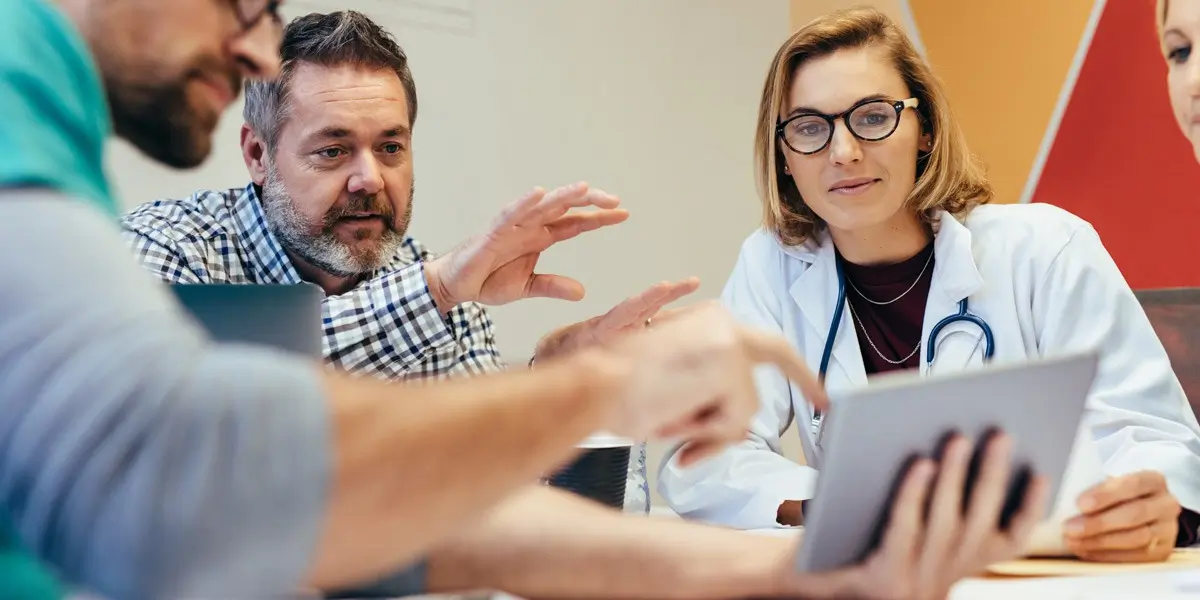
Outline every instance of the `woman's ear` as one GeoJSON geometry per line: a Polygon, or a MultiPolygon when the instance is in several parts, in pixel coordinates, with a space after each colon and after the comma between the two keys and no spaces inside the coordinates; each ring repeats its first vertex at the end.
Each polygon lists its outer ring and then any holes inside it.
{"type": "Polygon", "coordinates": [[[920,153],[929,154],[932,150],[932,135],[926,130],[920,135],[918,148],[920,153]]]}

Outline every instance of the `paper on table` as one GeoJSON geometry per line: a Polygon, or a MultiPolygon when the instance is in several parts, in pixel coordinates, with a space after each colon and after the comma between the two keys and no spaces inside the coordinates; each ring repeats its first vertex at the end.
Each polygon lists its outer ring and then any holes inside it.
{"type": "Polygon", "coordinates": [[[1027,556],[1067,556],[1071,554],[1063,539],[1062,526],[1069,519],[1080,514],[1076,503],[1080,494],[1105,479],[1101,460],[1093,442],[1090,428],[1082,424],[1077,432],[1067,467],[1060,486],[1059,493],[1047,518],[1035,528],[1027,552],[1027,556]]]}
{"type": "Polygon", "coordinates": [[[1183,550],[1177,550],[1163,562],[1113,563],[1086,561],[1075,558],[1027,558],[988,565],[987,570],[989,574],[1012,577],[1048,577],[1098,575],[1165,571],[1196,570],[1200,565],[1197,555],[1183,550]]]}

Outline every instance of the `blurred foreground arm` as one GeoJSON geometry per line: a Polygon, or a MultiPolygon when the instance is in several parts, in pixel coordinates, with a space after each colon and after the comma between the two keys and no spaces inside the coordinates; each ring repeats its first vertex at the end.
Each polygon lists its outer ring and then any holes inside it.
{"type": "Polygon", "coordinates": [[[264,596],[292,589],[302,582],[323,589],[354,585],[402,568],[462,523],[571,457],[574,443],[598,428],[636,437],[670,435],[700,440],[696,447],[710,451],[739,438],[756,404],[750,370],[756,361],[774,362],[812,387],[816,380],[780,341],[740,330],[723,311],[698,311],[705,327],[684,323],[624,339],[608,350],[595,350],[524,372],[412,388],[337,377],[309,361],[267,350],[214,345],[182,317],[168,293],[135,264],[114,227],[86,206],[48,192],[0,192],[0,392],[0,506],[15,523],[26,546],[70,579],[111,597],[264,596]]]}
{"type": "Polygon", "coordinates": [[[765,597],[779,593],[789,571],[796,543],[794,539],[759,535],[666,519],[631,517],[553,489],[530,488],[510,498],[486,516],[480,525],[470,527],[431,554],[428,575],[430,593],[461,592],[471,590],[500,590],[525,598],[603,598],[614,600],[629,598],[690,599],[765,597]]]}
{"type": "Polygon", "coordinates": [[[760,535],[672,520],[630,517],[552,489],[531,487],[513,496],[431,553],[428,575],[429,592],[440,593],[498,589],[525,598],[587,599],[670,598],[704,599],[762,597],[824,598],[885,598],[893,600],[941,600],[961,578],[977,574],[990,563],[1014,558],[1028,540],[1048,495],[1044,478],[1036,477],[1007,529],[998,525],[1010,478],[1011,443],[1001,437],[986,449],[974,488],[963,498],[973,448],[961,438],[949,445],[939,464],[922,459],[903,477],[881,545],[863,564],[828,573],[795,573],[795,539],[760,535]]]}

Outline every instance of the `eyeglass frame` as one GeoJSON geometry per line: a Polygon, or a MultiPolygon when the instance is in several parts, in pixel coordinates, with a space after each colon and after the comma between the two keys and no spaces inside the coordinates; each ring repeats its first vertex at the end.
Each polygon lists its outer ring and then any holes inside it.
{"type": "Polygon", "coordinates": [[[234,10],[244,33],[254,29],[263,19],[268,17],[272,19],[277,26],[282,30],[283,20],[280,10],[283,0],[266,0],[256,14],[247,16],[244,12],[243,4],[242,0],[233,0],[234,10]]]}
{"type": "Polygon", "coordinates": [[[819,153],[826,149],[831,142],[836,128],[836,121],[841,120],[845,125],[847,130],[857,139],[870,142],[881,141],[891,136],[898,128],[903,110],[907,108],[916,109],[919,105],[919,99],[914,96],[904,100],[891,100],[884,98],[874,98],[861,100],[843,112],[835,114],[827,114],[815,112],[803,112],[789,117],[776,125],[775,132],[778,139],[794,152],[803,155],[811,155],[819,153]],[[849,115],[863,106],[876,103],[887,103],[896,111],[896,119],[891,130],[885,134],[876,138],[869,138],[859,135],[850,124],[849,115]],[[826,140],[818,149],[806,152],[798,150],[791,145],[784,134],[787,124],[804,117],[820,117],[829,124],[829,133],[826,140]]]}

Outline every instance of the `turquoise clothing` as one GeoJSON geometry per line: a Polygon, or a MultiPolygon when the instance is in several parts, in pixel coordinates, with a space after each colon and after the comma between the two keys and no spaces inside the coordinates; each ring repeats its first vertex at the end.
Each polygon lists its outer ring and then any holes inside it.
{"type": "Polygon", "coordinates": [[[57,600],[65,596],[58,583],[46,569],[21,547],[7,519],[0,519],[0,583],[0,600],[57,600]]]}
{"type": "MultiPolygon", "coordinates": [[[[78,585],[103,597],[126,600],[193,598],[282,598],[302,585],[316,555],[329,500],[335,452],[326,386],[310,358],[267,348],[214,344],[197,324],[185,318],[175,297],[137,265],[118,233],[115,202],[104,174],[104,146],[112,127],[101,78],[82,38],[48,0],[0,0],[0,213],[0,473],[0,600],[59,600],[66,585],[78,585]]],[[[421,563],[366,590],[394,597],[422,593],[425,570],[421,563]]]]}
{"type": "Polygon", "coordinates": [[[0,157],[0,188],[27,187],[47,187],[90,202],[115,217],[119,209],[104,173],[105,142],[111,131],[111,117],[98,69],[82,37],[65,15],[46,0],[6,0],[0,24],[0,147],[5,151],[0,157]]]}
{"type": "MultiPolygon", "coordinates": [[[[111,129],[107,103],[96,68],[82,38],[63,14],[44,0],[8,0],[0,23],[0,146],[5,152],[0,159],[0,187],[50,187],[95,203],[98,207],[115,215],[118,211],[103,170],[104,143],[111,129]]],[[[43,565],[22,548],[9,519],[0,512],[0,600],[46,600],[62,598],[63,590],[43,565]]]]}

